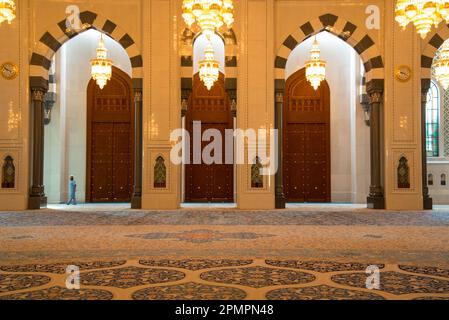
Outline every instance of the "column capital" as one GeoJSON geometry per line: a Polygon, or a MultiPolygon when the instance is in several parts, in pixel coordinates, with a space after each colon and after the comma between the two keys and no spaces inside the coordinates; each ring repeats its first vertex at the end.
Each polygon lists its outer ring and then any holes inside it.
{"type": "Polygon", "coordinates": [[[142,91],[140,90],[135,90],[134,93],[134,101],[139,103],[142,102],[142,91]]]}
{"type": "Polygon", "coordinates": [[[35,101],[42,102],[44,101],[45,93],[46,95],[46,90],[42,88],[33,88],[31,89],[32,93],[32,100],[35,101]]]}
{"type": "Polygon", "coordinates": [[[379,90],[375,90],[368,93],[369,99],[369,103],[372,104],[376,103],[380,103],[382,102],[383,92],[379,90]]]}
{"type": "Polygon", "coordinates": [[[284,101],[284,92],[282,91],[276,91],[275,94],[275,102],[278,103],[283,103],[284,101]]]}
{"type": "Polygon", "coordinates": [[[370,94],[374,92],[379,92],[383,93],[384,89],[384,80],[382,79],[372,79],[366,82],[366,91],[369,95],[370,94]]]}

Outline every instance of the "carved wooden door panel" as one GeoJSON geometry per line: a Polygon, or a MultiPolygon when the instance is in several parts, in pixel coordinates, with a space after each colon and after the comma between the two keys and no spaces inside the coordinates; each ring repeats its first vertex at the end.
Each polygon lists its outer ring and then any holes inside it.
{"type": "Polygon", "coordinates": [[[113,186],[113,202],[126,202],[130,201],[132,189],[133,173],[132,152],[132,146],[129,142],[132,140],[131,123],[114,123],[113,159],[113,178],[112,182],[113,186]]]}
{"type": "Polygon", "coordinates": [[[306,202],[305,193],[306,193],[305,176],[306,165],[305,164],[305,156],[306,152],[305,148],[306,134],[306,124],[291,124],[288,129],[288,133],[285,137],[284,162],[285,162],[284,169],[285,167],[284,175],[285,191],[287,199],[291,202],[306,202]]]}
{"type": "Polygon", "coordinates": [[[128,75],[117,68],[113,68],[112,78],[101,91],[92,79],[89,83],[88,90],[87,149],[86,190],[86,202],[130,202],[133,180],[133,155],[134,149],[133,132],[134,128],[133,117],[134,110],[131,89],[131,80],[128,75]]]}
{"type": "Polygon", "coordinates": [[[90,201],[95,202],[106,202],[110,201],[110,196],[112,192],[113,160],[113,123],[93,123],[92,126],[91,170],[91,197],[90,201]]]}
{"type": "MultiPolygon", "coordinates": [[[[223,141],[222,146],[221,154],[219,155],[222,160],[222,164],[214,164],[210,165],[210,196],[211,202],[233,202],[233,165],[225,164],[226,160],[225,157],[225,141],[223,141]]],[[[230,128],[230,124],[216,124],[212,127],[219,131],[224,140],[225,134],[225,130],[230,128]]]]}
{"type": "Polygon", "coordinates": [[[328,145],[328,129],[326,124],[306,124],[306,139],[305,143],[306,147],[305,158],[304,164],[306,181],[305,179],[305,202],[330,202],[330,187],[329,183],[330,179],[329,174],[329,167],[328,158],[329,154],[328,145]]]}
{"type": "Polygon", "coordinates": [[[233,119],[230,108],[229,98],[224,88],[224,78],[222,74],[219,79],[215,84],[211,91],[207,90],[196,74],[193,83],[193,88],[186,116],[186,128],[190,135],[190,158],[191,164],[186,165],[185,176],[185,202],[233,202],[233,164],[229,165],[225,164],[225,129],[233,129],[233,119]],[[193,154],[199,150],[194,150],[193,145],[193,121],[201,121],[201,135],[208,129],[218,130],[223,138],[222,145],[222,151],[218,150],[221,154],[222,164],[205,164],[202,158],[202,153],[205,147],[212,142],[204,140],[201,144],[201,152],[197,155],[193,154]],[[193,160],[196,155],[201,160],[201,164],[193,164],[193,160]]]}
{"type": "Polygon", "coordinates": [[[331,201],[331,191],[330,118],[330,93],[328,83],[324,81],[316,92],[305,79],[305,69],[301,69],[287,79],[284,103],[284,115],[283,128],[284,134],[283,145],[284,191],[288,202],[310,202],[315,203],[331,201]]]}

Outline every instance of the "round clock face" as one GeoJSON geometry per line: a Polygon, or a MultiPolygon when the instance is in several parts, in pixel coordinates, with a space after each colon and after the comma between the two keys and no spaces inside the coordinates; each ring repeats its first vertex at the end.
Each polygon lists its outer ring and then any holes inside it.
{"type": "Polygon", "coordinates": [[[407,66],[399,66],[396,71],[395,75],[398,80],[404,82],[408,81],[411,77],[411,72],[412,74],[411,68],[407,66]]]}
{"type": "Polygon", "coordinates": [[[0,68],[1,74],[5,79],[10,80],[11,80],[17,77],[19,71],[17,66],[15,64],[8,62],[4,63],[3,63],[0,68]]]}

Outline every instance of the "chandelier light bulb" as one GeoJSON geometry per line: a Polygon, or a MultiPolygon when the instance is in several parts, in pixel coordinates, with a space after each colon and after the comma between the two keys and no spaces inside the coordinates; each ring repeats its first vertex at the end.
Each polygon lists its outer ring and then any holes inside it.
{"type": "Polygon", "coordinates": [[[13,0],[0,0],[0,25],[5,21],[7,21],[9,25],[16,17],[16,6],[13,0]]]}
{"type": "Polygon", "coordinates": [[[234,8],[232,0],[183,0],[182,11],[183,9],[182,17],[189,28],[193,28],[195,26],[199,27],[200,31],[206,35],[210,35],[216,32],[225,25],[227,28],[231,28],[234,21],[233,10],[234,8]]]}
{"type": "Polygon", "coordinates": [[[209,37],[207,44],[205,48],[205,56],[203,60],[199,62],[199,77],[209,91],[213,87],[214,83],[218,80],[219,76],[219,62],[215,59],[214,54],[214,50],[209,37]]]}
{"type": "Polygon", "coordinates": [[[92,77],[96,82],[100,89],[103,89],[112,76],[112,64],[113,64],[112,60],[108,59],[107,54],[107,49],[104,42],[102,34],[96,51],[97,53],[95,58],[91,60],[91,73],[92,77]]]}
{"type": "Polygon", "coordinates": [[[310,51],[310,60],[307,61],[305,66],[306,68],[306,77],[314,89],[314,91],[318,89],[322,81],[324,81],[326,76],[326,62],[320,58],[320,51],[318,43],[315,37],[314,42],[310,51]]]}
{"type": "Polygon", "coordinates": [[[398,0],[396,5],[395,14],[395,19],[404,30],[410,22],[415,26],[415,27],[418,34],[424,39],[431,30],[433,26],[437,27],[444,19],[449,24],[449,1],[445,0],[398,0]]]}

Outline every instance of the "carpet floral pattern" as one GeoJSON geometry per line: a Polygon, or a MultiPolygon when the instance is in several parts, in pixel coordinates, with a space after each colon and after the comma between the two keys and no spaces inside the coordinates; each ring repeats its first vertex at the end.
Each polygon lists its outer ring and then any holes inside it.
{"type": "Polygon", "coordinates": [[[40,290],[20,293],[3,296],[0,296],[0,300],[111,300],[114,295],[110,292],[105,290],[93,289],[70,290],[63,287],[56,286],[46,289],[40,290]]]}
{"type": "Polygon", "coordinates": [[[175,286],[166,286],[149,288],[137,291],[131,296],[136,300],[243,300],[246,296],[245,291],[235,288],[216,286],[207,285],[195,283],[186,283],[175,286]]]}
{"type": "Polygon", "coordinates": [[[228,269],[206,272],[201,275],[201,279],[212,282],[234,284],[256,288],[260,288],[278,285],[291,285],[311,282],[316,279],[313,275],[306,273],[290,270],[261,267],[257,266],[257,267],[240,268],[232,269],[228,269]]]}
{"type": "Polygon", "coordinates": [[[169,211],[149,211],[110,207],[99,210],[62,206],[61,210],[46,209],[37,211],[11,212],[0,212],[0,300],[29,300],[127,300],[211,299],[228,300],[305,300],[314,299],[357,300],[449,300],[449,211],[401,212],[338,208],[247,211],[232,209],[184,209],[169,211]],[[367,286],[369,275],[366,270],[378,272],[381,288],[370,290],[367,286]],[[69,276],[76,276],[78,268],[80,289],[71,290],[65,286],[69,276]]]}
{"type": "Polygon", "coordinates": [[[0,300],[99,300],[122,299],[149,300],[241,300],[245,299],[256,300],[373,300],[396,299],[419,300],[449,300],[449,278],[447,269],[425,266],[379,265],[381,290],[371,290],[366,288],[367,275],[363,271],[368,264],[334,261],[276,260],[256,259],[252,260],[212,259],[162,260],[140,259],[124,261],[101,261],[80,263],[80,290],[68,290],[65,285],[67,275],[60,272],[65,264],[63,263],[0,267],[0,300]]]}
{"type": "Polygon", "coordinates": [[[174,260],[170,260],[140,260],[139,263],[146,266],[169,267],[184,269],[195,271],[205,269],[209,269],[219,267],[242,266],[251,264],[254,261],[250,260],[220,260],[198,259],[174,260]]]}
{"type": "Polygon", "coordinates": [[[160,269],[140,268],[131,266],[118,269],[102,270],[85,273],[81,279],[81,285],[92,286],[98,286],[115,287],[125,289],[150,284],[152,284],[179,281],[185,277],[184,273],[174,270],[160,269]]]}
{"type": "Polygon", "coordinates": [[[274,235],[263,234],[259,234],[246,232],[236,233],[225,233],[204,229],[199,230],[194,230],[177,233],[153,233],[141,234],[127,235],[127,237],[134,238],[139,238],[149,240],[159,240],[164,239],[171,240],[184,241],[192,243],[207,243],[217,241],[222,241],[226,239],[251,240],[266,237],[271,237],[274,235]]]}
{"type": "Polygon", "coordinates": [[[301,288],[291,288],[276,290],[271,291],[267,293],[267,299],[272,300],[385,300],[382,296],[372,293],[363,292],[337,288],[324,285],[311,287],[301,288]]]}
{"type": "MultiPolygon", "coordinates": [[[[449,279],[443,280],[429,277],[405,274],[398,272],[390,272],[381,272],[381,290],[396,295],[400,295],[412,293],[445,293],[449,292],[449,279]]],[[[336,282],[336,283],[358,288],[362,288],[366,287],[366,275],[363,273],[355,273],[351,274],[346,274],[336,275],[332,277],[332,281],[336,282]]]]}

